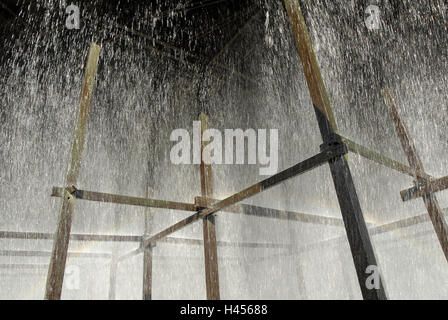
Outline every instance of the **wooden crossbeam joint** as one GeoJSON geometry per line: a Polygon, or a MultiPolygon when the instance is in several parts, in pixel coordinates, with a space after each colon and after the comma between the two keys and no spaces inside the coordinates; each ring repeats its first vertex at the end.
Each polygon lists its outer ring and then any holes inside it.
{"type": "Polygon", "coordinates": [[[434,193],[442,191],[448,189],[448,176],[435,180],[428,181],[426,180],[417,182],[415,186],[409,189],[400,191],[400,196],[401,194],[402,201],[407,201],[425,196],[434,193]]]}

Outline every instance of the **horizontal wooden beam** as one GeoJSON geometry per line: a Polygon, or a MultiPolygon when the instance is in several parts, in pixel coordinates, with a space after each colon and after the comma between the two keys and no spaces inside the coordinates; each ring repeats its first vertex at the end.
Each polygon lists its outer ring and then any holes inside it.
{"type": "Polygon", "coordinates": [[[432,181],[425,181],[422,185],[411,188],[400,192],[401,197],[403,201],[407,201],[421,197],[425,196],[425,195],[433,193],[442,191],[448,189],[448,176],[432,181]]]}
{"type": "MultiPolygon", "coordinates": [[[[257,248],[289,248],[290,246],[289,244],[273,243],[256,243],[244,242],[222,241],[217,241],[217,246],[224,247],[234,247],[257,248]]],[[[195,239],[191,239],[172,237],[169,237],[159,240],[159,242],[170,244],[183,245],[203,245],[203,240],[195,239]]]]}
{"type": "Polygon", "coordinates": [[[348,153],[344,145],[336,145],[331,148],[301,162],[268,178],[245,189],[217,203],[211,207],[201,210],[158,233],[150,237],[147,237],[143,240],[142,247],[136,250],[140,252],[143,248],[156,243],[156,242],[198,220],[204,218],[236,203],[255,195],[291,178],[309,171],[320,166],[334,158],[348,153]]]}
{"type": "MultiPolygon", "coordinates": [[[[414,169],[409,166],[387,157],[377,152],[372,150],[349,139],[339,135],[340,139],[345,143],[349,151],[353,152],[376,163],[410,176],[415,177],[416,173],[414,169]]],[[[419,173],[421,178],[429,179],[433,179],[431,176],[425,173],[419,173]]]]}
{"type": "MultiPolygon", "coordinates": [[[[82,234],[72,234],[70,240],[86,241],[125,242],[141,242],[143,237],[139,236],[104,235],[82,234]]],[[[47,233],[25,232],[18,232],[0,231],[0,239],[19,239],[42,240],[53,240],[53,234],[47,233]]],[[[282,248],[288,246],[284,244],[264,243],[251,243],[224,241],[218,241],[219,245],[225,247],[245,247],[278,248],[282,248]]],[[[9,250],[0,250],[0,255],[34,256],[46,256],[51,253],[48,251],[31,251],[9,250]]],[[[160,241],[162,242],[170,244],[202,245],[204,241],[195,239],[166,237],[160,241]]],[[[79,256],[106,257],[110,258],[112,254],[106,253],[94,253],[72,252],[68,255],[79,256]]]]}
{"type": "MultiPolygon", "coordinates": [[[[116,235],[76,234],[70,234],[70,240],[81,241],[89,241],[112,242],[140,242],[143,238],[140,236],[116,235]]],[[[4,231],[0,231],[0,239],[16,239],[39,240],[53,240],[54,234],[49,233],[29,232],[18,232],[4,231]]]]}
{"type": "MultiPolygon", "coordinates": [[[[343,220],[339,218],[329,217],[304,213],[281,210],[245,204],[238,204],[230,206],[225,209],[226,212],[246,215],[267,218],[272,218],[282,220],[296,221],[306,223],[326,225],[343,227],[343,220]]],[[[203,208],[211,207],[221,200],[212,199],[204,197],[195,197],[195,203],[198,207],[203,208]]]]}
{"type": "MultiPolygon", "coordinates": [[[[196,208],[194,204],[152,199],[146,198],[142,198],[120,195],[96,192],[76,189],[72,194],[76,199],[83,200],[118,204],[131,205],[136,206],[157,208],[166,209],[180,210],[185,211],[196,211],[196,208]]],[[[57,187],[53,187],[51,196],[56,197],[62,197],[64,193],[64,188],[57,187]]]]}
{"type": "MultiPolygon", "coordinates": [[[[20,250],[0,250],[0,256],[17,257],[47,257],[51,255],[51,251],[42,251],[20,250]]],[[[111,254],[107,253],[84,252],[68,252],[68,257],[77,258],[111,258],[111,254]]]]}

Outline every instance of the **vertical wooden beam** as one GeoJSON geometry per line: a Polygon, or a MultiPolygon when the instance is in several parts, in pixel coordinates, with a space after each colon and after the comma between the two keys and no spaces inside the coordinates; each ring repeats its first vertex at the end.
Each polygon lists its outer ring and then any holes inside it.
{"type": "MultiPolygon", "coordinates": [[[[216,238],[215,221],[214,214],[203,218],[203,231],[204,245],[205,267],[206,291],[208,300],[220,300],[219,284],[218,262],[216,238]]],[[[200,166],[201,188],[201,193],[203,197],[213,197],[213,183],[212,178],[211,165],[205,163],[203,157],[203,151],[208,143],[203,140],[204,131],[208,129],[208,117],[203,112],[199,116],[199,120],[201,123],[201,162],[200,166]]]]}
{"type": "Polygon", "coordinates": [[[62,205],[55,234],[51,259],[47,277],[45,299],[52,300],[59,300],[61,295],[68,247],[71,227],[73,209],[75,200],[70,191],[70,187],[76,184],[79,173],[84,143],[91,98],[95,80],[100,51],[100,46],[92,42],[88,57],[80,101],[80,109],[73,136],[72,144],[71,157],[66,178],[66,185],[65,194],[63,198],[62,205]]]}
{"type": "MultiPolygon", "coordinates": [[[[416,149],[413,141],[404,122],[401,120],[395,98],[391,90],[385,87],[382,92],[385,102],[389,110],[390,115],[394,123],[396,131],[401,143],[403,149],[408,159],[409,165],[415,170],[416,186],[420,183],[424,183],[427,179],[421,178],[424,174],[424,167],[416,149]]],[[[434,194],[429,193],[422,196],[430,218],[446,259],[448,262],[448,227],[442,211],[434,194]]]]}
{"type": "MultiPolygon", "coordinates": [[[[152,300],[152,276],[153,244],[144,249],[143,256],[143,300],[152,300]]],[[[145,236],[149,236],[152,230],[153,220],[153,214],[152,209],[148,208],[145,214],[145,236]]],[[[148,188],[148,198],[153,198],[154,194],[153,190],[150,188],[148,188]]]]}
{"type": "MultiPolygon", "coordinates": [[[[386,299],[386,293],[382,281],[379,289],[368,289],[366,285],[370,275],[367,271],[369,266],[377,266],[377,262],[367,229],[348,163],[344,156],[339,156],[329,161],[330,169],[335,187],[342,215],[356,270],[361,291],[364,299],[386,299]]],[[[335,119],[311,42],[302,12],[299,5],[298,0],[284,0],[301,61],[309,90],[312,100],[324,144],[320,147],[327,150],[330,145],[342,143],[337,137],[337,127],[335,119]]]]}

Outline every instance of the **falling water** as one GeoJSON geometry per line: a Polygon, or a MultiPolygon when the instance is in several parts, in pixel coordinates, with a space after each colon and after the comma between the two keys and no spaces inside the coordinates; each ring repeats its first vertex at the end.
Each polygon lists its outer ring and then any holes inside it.
{"type": "MultiPolygon", "coordinates": [[[[77,113],[85,60],[92,39],[102,44],[99,68],[93,96],[78,188],[146,198],[150,187],[156,199],[193,203],[201,191],[199,165],[173,165],[170,160],[170,132],[179,128],[190,130],[201,110],[209,115],[210,126],[217,129],[279,129],[279,171],[318,153],[322,142],[287,15],[279,1],[261,1],[255,17],[247,23],[235,41],[221,52],[215,63],[206,68],[175,50],[168,55],[154,42],[162,16],[166,15],[173,41],[182,33],[174,22],[183,17],[182,4],[173,9],[139,6],[128,26],[152,28],[153,34],[140,35],[124,30],[118,17],[124,7],[108,7],[109,11],[87,3],[82,8],[82,26],[78,31],[64,28],[66,1],[37,1],[41,15],[30,15],[29,6],[23,5],[17,22],[8,28],[20,29],[2,36],[5,54],[1,58],[0,231],[21,231],[55,233],[61,199],[50,197],[52,186],[64,186],[72,134],[77,113]]],[[[399,11],[393,11],[389,1],[379,1],[383,16],[381,29],[368,31],[364,21],[364,8],[351,1],[336,4],[321,0],[301,2],[316,54],[336,117],[340,134],[403,163],[407,162],[381,96],[381,89],[387,85],[395,92],[401,113],[429,174],[439,178],[448,174],[448,111],[447,99],[448,72],[447,12],[442,1],[426,1],[423,5],[405,0],[399,11]]],[[[218,241],[283,244],[277,248],[218,247],[221,299],[360,299],[361,295],[344,227],[256,217],[220,212],[216,219],[218,241]]],[[[389,297],[393,299],[448,298],[448,267],[429,219],[423,223],[371,237],[389,297]]],[[[422,200],[401,202],[399,191],[412,187],[412,178],[373,163],[352,153],[348,158],[368,228],[426,213],[422,200]]],[[[205,299],[204,255],[202,246],[158,243],[154,250],[153,273],[153,298],[158,299],[205,299]]],[[[249,204],[337,218],[341,216],[328,166],[323,166],[245,201],[249,204]]],[[[143,235],[146,208],[82,201],[76,201],[71,233],[143,235]]],[[[108,299],[110,258],[93,258],[84,255],[68,258],[63,299],[108,299]]],[[[0,269],[0,299],[43,299],[49,257],[0,256],[0,265],[19,264],[40,265],[30,269],[0,269]]],[[[259,165],[213,165],[214,198],[222,199],[263,179],[258,173],[259,165]]],[[[119,264],[115,297],[122,299],[140,299],[142,288],[142,256],[138,255],[119,264]]],[[[69,251],[85,253],[105,253],[118,256],[137,248],[139,243],[123,243],[71,241],[69,251]]],[[[152,208],[152,233],[162,230],[192,213],[152,208]]],[[[52,242],[46,240],[0,239],[0,250],[52,250],[52,242]]],[[[202,222],[197,222],[170,236],[202,240],[202,222]]],[[[448,206],[448,191],[437,193],[442,209],[448,206]]],[[[191,49],[197,44],[192,36],[191,49]]]]}

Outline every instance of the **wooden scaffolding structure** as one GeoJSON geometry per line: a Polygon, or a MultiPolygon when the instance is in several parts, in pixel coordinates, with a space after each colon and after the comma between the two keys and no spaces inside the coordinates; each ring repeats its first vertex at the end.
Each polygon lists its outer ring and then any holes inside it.
{"type": "MultiPolygon", "coordinates": [[[[370,236],[413,225],[431,220],[445,256],[448,261],[448,238],[447,225],[434,193],[448,188],[448,177],[436,179],[425,173],[423,167],[411,138],[399,114],[391,90],[385,89],[383,93],[405,153],[409,161],[409,166],[384,156],[338,134],[337,126],[298,0],[284,0],[308,86],[323,141],[319,152],[314,156],[222,200],[214,199],[212,169],[201,157],[200,173],[201,181],[201,196],[195,197],[195,203],[185,203],[153,199],[153,192],[148,190],[148,198],[142,198],[80,190],[75,187],[79,173],[90,105],[101,47],[93,42],[90,48],[81,96],[80,109],[73,136],[71,156],[65,187],[53,187],[52,196],[62,198],[62,204],[55,235],[45,233],[0,231],[0,238],[53,240],[53,251],[38,251],[2,250],[0,255],[15,256],[51,256],[46,285],[45,298],[53,300],[61,298],[65,267],[67,256],[81,256],[76,252],[68,252],[69,241],[99,241],[140,243],[139,248],[120,256],[108,253],[82,253],[86,257],[110,259],[110,278],[109,299],[115,299],[116,274],[119,263],[143,252],[143,299],[148,300],[152,299],[152,271],[153,249],[158,242],[177,244],[200,245],[204,247],[206,289],[207,299],[220,300],[217,246],[260,248],[285,248],[290,253],[307,251],[342,239],[342,237],[322,241],[312,245],[297,247],[291,244],[245,243],[217,241],[214,216],[220,211],[262,217],[344,227],[346,231],[361,292],[364,299],[384,300],[388,298],[383,281],[378,288],[369,289],[366,285],[369,276],[368,267],[378,265],[371,242],[370,236]],[[401,192],[403,201],[423,197],[428,213],[368,229],[364,219],[346,156],[349,152],[353,152],[374,162],[415,178],[415,187],[401,192]],[[240,204],[241,201],[327,163],[329,165],[342,215],[342,219],[240,204]],[[145,222],[145,234],[141,236],[115,235],[71,234],[71,223],[74,205],[77,200],[94,201],[146,207],[145,222]],[[194,214],[153,235],[151,229],[153,212],[150,208],[160,208],[187,211],[194,214]],[[173,233],[199,220],[203,222],[203,240],[168,237],[173,233]]],[[[44,265],[6,265],[1,268],[19,269],[48,268],[44,265]]],[[[208,127],[208,117],[203,113],[199,116],[202,126],[202,134],[208,127]]],[[[201,139],[201,152],[207,143],[201,139]]]]}

